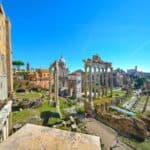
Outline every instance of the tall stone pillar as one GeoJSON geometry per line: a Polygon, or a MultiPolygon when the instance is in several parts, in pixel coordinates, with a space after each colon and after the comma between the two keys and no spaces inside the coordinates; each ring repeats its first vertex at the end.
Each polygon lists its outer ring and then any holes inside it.
{"type": "Polygon", "coordinates": [[[84,107],[85,105],[85,110],[86,116],[90,117],[94,117],[95,113],[94,115],[94,107],[92,95],[92,66],[90,66],[89,71],[89,99],[86,99],[85,102],[84,107]]]}
{"type": "Polygon", "coordinates": [[[92,66],[90,66],[89,69],[89,101],[92,102],[92,92],[93,94],[92,85],[92,66]]]}
{"type": "Polygon", "coordinates": [[[104,68],[102,68],[102,76],[101,74],[102,80],[102,98],[104,95],[104,83],[105,85],[104,80],[105,75],[104,72],[104,68]]]}
{"type": "Polygon", "coordinates": [[[94,98],[98,97],[97,96],[97,91],[96,87],[97,81],[97,76],[96,67],[94,67],[94,88],[93,86],[94,92],[94,98]]]}
{"type": "Polygon", "coordinates": [[[85,80],[84,78],[85,82],[84,84],[85,88],[84,91],[85,89],[85,96],[87,99],[87,89],[88,91],[87,86],[87,81],[88,83],[87,74],[88,76],[87,71],[87,67],[85,63],[85,80]]]}
{"type": "Polygon", "coordinates": [[[105,96],[107,96],[108,84],[108,75],[107,68],[105,68],[105,96]]]}
{"type": "Polygon", "coordinates": [[[98,95],[100,98],[101,94],[101,71],[99,67],[98,69],[98,95]]]}
{"type": "Polygon", "coordinates": [[[7,86],[9,99],[12,100],[14,96],[13,87],[13,74],[12,59],[12,54],[11,39],[11,34],[10,29],[11,31],[11,25],[9,20],[7,18],[6,21],[6,47],[7,49],[6,53],[6,57],[7,65],[6,63],[7,67],[7,86]]]}
{"type": "Polygon", "coordinates": [[[49,72],[49,100],[52,100],[52,69],[50,65],[49,72]]]}
{"type": "Polygon", "coordinates": [[[111,67],[110,70],[110,91],[112,97],[113,91],[113,67],[111,67]]]}
{"type": "Polygon", "coordinates": [[[60,116],[61,119],[62,117],[62,115],[60,110],[59,97],[59,69],[58,62],[56,62],[55,65],[55,93],[56,107],[58,112],[60,116]]]}

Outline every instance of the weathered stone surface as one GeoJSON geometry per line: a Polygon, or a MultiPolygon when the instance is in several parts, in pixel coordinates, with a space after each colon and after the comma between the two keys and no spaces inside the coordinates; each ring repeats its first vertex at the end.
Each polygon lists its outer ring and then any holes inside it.
{"type": "Polygon", "coordinates": [[[76,124],[72,124],[71,127],[71,131],[77,131],[77,125],[76,124]]]}
{"type": "Polygon", "coordinates": [[[101,110],[97,110],[97,114],[98,118],[113,128],[117,130],[123,134],[127,135],[131,135],[143,140],[147,137],[149,136],[149,131],[148,133],[147,127],[148,123],[146,126],[145,122],[140,119],[127,117],[123,116],[121,116],[113,115],[107,112],[101,112],[101,110]]]}
{"type": "Polygon", "coordinates": [[[85,110],[84,108],[85,112],[85,116],[88,117],[94,117],[94,106],[92,106],[91,102],[90,102],[87,100],[85,100],[84,102],[84,106],[85,110]]]}
{"type": "Polygon", "coordinates": [[[36,98],[38,99],[24,99],[21,101],[18,100],[18,101],[13,102],[13,107],[12,105],[13,110],[20,110],[20,108],[21,108],[25,109],[30,108],[34,109],[39,107],[39,105],[40,107],[42,103],[42,99],[40,98],[36,98]]]}
{"type": "Polygon", "coordinates": [[[148,131],[150,132],[150,118],[148,117],[142,117],[141,119],[143,120],[146,126],[148,131]]]}
{"type": "Polygon", "coordinates": [[[69,132],[62,130],[51,128],[39,126],[35,125],[27,124],[14,134],[1,144],[0,145],[0,149],[3,150],[10,150],[8,149],[15,150],[28,150],[26,149],[35,150],[81,150],[101,150],[100,143],[100,138],[96,136],[93,136],[79,133],[69,132]]]}

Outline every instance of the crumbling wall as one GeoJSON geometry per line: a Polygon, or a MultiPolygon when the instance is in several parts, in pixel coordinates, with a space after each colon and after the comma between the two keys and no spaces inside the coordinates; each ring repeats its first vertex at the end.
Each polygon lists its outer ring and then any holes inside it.
{"type": "Polygon", "coordinates": [[[101,104],[103,105],[96,106],[96,114],[98,119],[99,119],[111,127],[115,129],[121,133],[127,136],[133,136],[139,139],[143,140],[148,137],[150,137],[149,126],[150,124],[149,119],[140,119],[132,117],[128,117],[121,115],[115,115],[110,113],[107,108],[108,104],[107,105],[101,104]]]}

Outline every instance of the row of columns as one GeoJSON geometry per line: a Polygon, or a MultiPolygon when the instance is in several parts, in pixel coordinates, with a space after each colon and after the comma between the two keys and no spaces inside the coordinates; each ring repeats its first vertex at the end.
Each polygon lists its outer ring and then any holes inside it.
{"type": "Polygon", "coordinates": [[[87,98],[88,94],[87,94],[89,90],[89,97],[93,97],[92,93],[93,95],[94,93],[94,97],[107,96],[108,94],[108,88],[110,92],[110,95],[112,95],[113,81],[113,69],[114,68],[110,67],[110,72],[108,72],[108,68],[93,67],[92,65],[86,65],[85,63],[85,95],[87,98]],[[94,72],[92,72],[92,67],[94,70],[94,72]],[[88,70],[89,68],[89,72],[88,70]],[[98,72],[97,70],[98,68],[98,72]]]}

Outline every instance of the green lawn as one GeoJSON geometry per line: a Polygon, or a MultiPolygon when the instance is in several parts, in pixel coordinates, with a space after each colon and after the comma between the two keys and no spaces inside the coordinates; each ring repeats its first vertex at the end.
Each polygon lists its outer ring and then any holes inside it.
{"type": "Polygon", "coordinates": [[[112,101],[114,99],[111,97],[104,97],[100,98],[95,98],[94,101],[94,105],[100,104],[112,101]]]}
{"type": "MultiPolygon", "coordinates": [[[[57,107],[50,106],[48,100],[45,99],[40,107],[36,109],[23,109],[22,111],[14,112],[13,113],[13,124],[22,123],[24,124],[25,123],[29,122],[30,119],[36,116],[39,116],[37,117],[41,118],[41,122],[38,123],[41,124],[43,123],[45,118],[46,118],[48,122],[47,124],[50,125],[54,124],[60,121],[60,117],[59,119],[58,114],[56,108],[57,107]]],[[[25,93],[23,94],[17,93],[17,95],[20,99],[27,98],[34,98],[42,95],[39,93],[33,92],[35,93],[25,93]]],[[[75,104],[73,102],[65,103],[64,99],[60,98],[60,108],[64,119],[65,116],[62,109],[71,107],[75,104]]]]}
{"type": "Polygon", "coordinates": [[[113,95],[111,96],[116,97],[121,97],[125,96],[126,92],[125,91],[121,91],[120,90],[116,91],[113,91],[113,95]]]}
{"type": "MultiPolygon", "coordinates": [[[[48,100],[45,100],[42,105],[43,106],[38,107],[40,108],[34,109],[23,109],[22,111],[14,112],[13,113],[13,124],[20,123],[25,123],[29,121],[32,117],[37,116],[42,117],[42,112],[44,115],[45,111],[46,113],[50,112],[53,113],[57,113],[56,110],[56,108],[51,106],[48,104],[48,100]]],[[[60,121],[60,119],[52,116],[52,117],[49,118],[48,122],[50,125],[56,122],[60,121]]],[[[42,125],[43,120],[42,118],[41,123],[42,125]]]]}
{"type": "Polygon", "coordinates": [[[146,140],[142,142],[140,142],[134,139],[124,138],[126,137],[121,137],[122,141],[127,144],[130,145],[132,145],[130,146],[137,150],[149,150],[150,148],[150,140],[146,140]]]}
{"type": "Polygon", "coordinates": [[[113,91],[113,93],[112,97],[108,97],[110,96],[107,97],[95,98],[94,101],[95,106],[96,104],[100,104],[108,102],[115,100],[115,99],[120,97],[124,97],[126,93],[125,91],[113,91]]]}
{"type": "Polygon", "coordinates": [[[26,99],[24,98],[31,99],[38,98],[42,96],[42,94],[38,92],[32,92],[30,93],[16,93],[16,98],[19,99],[26,99]]]}
{"type": "Polygon", "coordinates": [[[132,109],[132,111],[134,111],[138,113],[141,113],[143,110],[144,104],[145,106],[146,98],[148,97],[144,96],[141,96],[139,100],[136,104],[132,109]]]}

